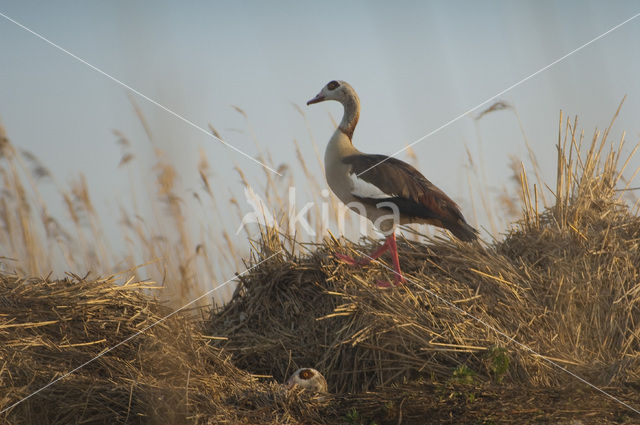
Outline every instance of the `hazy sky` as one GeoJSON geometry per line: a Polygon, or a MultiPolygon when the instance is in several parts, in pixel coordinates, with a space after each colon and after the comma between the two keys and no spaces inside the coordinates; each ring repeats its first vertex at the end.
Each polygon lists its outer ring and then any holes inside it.
{"type": "MultiPolygon", "coordinates": [[[[340,119],[340,105],[326,103],[309,109],[303,104],[331,79],[348,80],[359,93],[363,110],[353,143],[364,152],[393,153],[639,12],[638,1],[536,1],[332,2],[259,2],[69,1],[47,2],[1,0],[0,11],[202,127],[215,126],[230,143],[252,155],[258,152],[243,118],[231,105],[240,106],[248,115],[251,128],[260,144],[270,150],[276,163],[295,163],[292,141],[298,139],[306,155],[312,156],[306,125],[291,103],[304,107],[314,136],[323,149],[333,130],[328,112],[340,119]]],[[[117,168],[122,154],[111,130],[120,130],[137,144],[138,160],[144,162],[148,142],[127,97],[127,90],[7,20],[0,18],[0,118],[14,144],[35,153],[63,184],[81,172],[87,176],[95,201],[108,218],[116,216],[123,193],[129,193],[128,174],[117,168]]],[[[605,128],[624,94],[629,95],[612,137],[626,129],[631,146],[640,139],[640,17],[499,97],[517,107],[526,133],[540,159],[549,182],[553,180],[559,109],[578,116],[589,136],[595,127],[605,128]]],[[[160,145],[171,154],[186,188],[198,188],[196,164],[198,148],[203,147],[219,176],[227,176],[230,189],[237,191],[239,180],[230,168],[238,164],[257,185],[264,175],[258,166],[157,107],[134,95],[160,145]]],[[[413,147],[423,173],[460,203],[469,216],[465,145],[478,158],[477,132],[472,113],[413,147]]],[[[525,156],[523,138],[513,113],[499,112],[479,121],[490,191],[497,191],[509,177],[508,155],[525,156]]],[[[52,185],[44,195],[59,200],[52,185]]]]}

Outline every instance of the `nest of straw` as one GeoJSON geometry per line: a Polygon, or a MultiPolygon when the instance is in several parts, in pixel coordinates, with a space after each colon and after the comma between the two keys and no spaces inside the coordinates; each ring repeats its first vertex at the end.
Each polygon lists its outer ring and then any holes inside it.
{"type": "MultiPolygon", "coordinates": [[[[428,245],[405,241],[398,245],[403,270],[411,279],[406,286],[383,291],[374,283],[390,271],[381,264],[356,269],[336,261],[335,252],[354,254],[372,251],[372,244],[357,245],[329,240],[308,254],[294,255],[290,252],[267,261],[240,278],[241,286],[232,302],[212,316],[210,333],[229,338],[221,344],[232,354],[237,365],[254,373],[272,375],[280,380],[297,367],[312,366],[325,372],[333,392],[360,392],[421,377],[447,379],[455,368],[463,364],[482,380],[505,379],[513,383],[552,386],[574,379],[551,364],[550,360],[600,386],[640,380],[638,327],[640,323],[638,268],[640,264],[640,219],[619,204],[601,198],[587,205],[573,201],[563,214],[576,218],[570,225],[558,226],[557,212],[551,209],[538,216],[535,223],[521,223],[502,241],[486,246],[437,240],[428,245]],[[496,354],[506,351],[509,365],[503,376],[496,376],[496,354]],[[532,349],[536,354],[511,341],[510,337],[532,349]]],[[[270,253],[285,248],[276,238],[263,238],[263,252],[270,253]]]]}

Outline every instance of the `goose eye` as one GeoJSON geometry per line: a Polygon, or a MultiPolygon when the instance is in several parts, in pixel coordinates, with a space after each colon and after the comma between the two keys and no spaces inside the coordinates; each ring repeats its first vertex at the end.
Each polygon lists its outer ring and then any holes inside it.
{"type": "Polygon", "coordinates": [[[339,84],[336,80],[332,81],[327,84],[327,88],[330,90],[335,90],[338,86],[339,88],[339,84]]]}
{"type": "Polygon", "coordinates": [[[306,369],[300,372],[300,376],[301,378],[306,380],[311,378],[313,375],[313,373],[308,369],[306,369]]]}

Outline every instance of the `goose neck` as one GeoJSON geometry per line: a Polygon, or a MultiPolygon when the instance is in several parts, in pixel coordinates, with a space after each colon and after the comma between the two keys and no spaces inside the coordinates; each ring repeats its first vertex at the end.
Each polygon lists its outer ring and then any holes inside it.
{"type": "Polygon", "coordinates": [[[359,99],[355,96],[349,96],[346,100],[342,102],[344,109],[344,114],[341,122],[339,126],[339,129],[348,136],[351,141],[356,126],[358,122],[359,117],[360,109],[359,99]]]}

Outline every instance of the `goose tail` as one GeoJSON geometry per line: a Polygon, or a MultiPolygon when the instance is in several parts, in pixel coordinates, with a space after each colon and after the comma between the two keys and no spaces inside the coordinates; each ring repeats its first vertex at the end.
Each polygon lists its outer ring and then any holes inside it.
{"type": "Polygon", "coordinates": [[[471,242],[477,240],[478,236],[478,231],[463,220],[457,220],[459,221],[447,227],[450,232],[460,240],[466,242],[471,242]]]}

